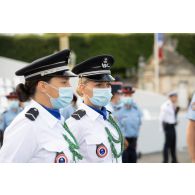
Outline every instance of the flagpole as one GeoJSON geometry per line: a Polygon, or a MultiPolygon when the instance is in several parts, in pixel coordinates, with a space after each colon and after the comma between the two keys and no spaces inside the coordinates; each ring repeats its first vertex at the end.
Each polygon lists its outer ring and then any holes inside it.
{"type": "Polygon", "coordinates": [[[158,38],[158,34],[156,33],[154,33],[154,77],[155,91],[158,92],[159,92],[159,53],[158,38]]]}

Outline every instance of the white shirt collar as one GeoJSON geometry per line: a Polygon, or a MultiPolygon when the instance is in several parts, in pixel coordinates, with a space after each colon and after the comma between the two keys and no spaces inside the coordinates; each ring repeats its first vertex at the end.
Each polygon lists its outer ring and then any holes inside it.
{"type": "Polygon", "coordinates": [[[38,109],[39,113],[39,114],[43,119],[45,122],[45,124],[52,128],[53,127],[59,122],[61,121],[56,118],[45,109],[44,107],[34,100],[31,100],[30,104],[27,108],[27,109],[32,108],[34,107],[38,109]]]}
{"type": "Polygon", "coordinates": [[[175,107],[175,106],[171,100],[169,98],[167,101],[168,104],[174,107],[175,107]]]}
{"type": "Polygon", "coordinates": [[[86,111],[86,113],[88,116],[89,117],[93,120],[96,120],[100,115],[100,114],[87,105],[83,103],[80,103],[78,110],[82,109],[86,111]]]}

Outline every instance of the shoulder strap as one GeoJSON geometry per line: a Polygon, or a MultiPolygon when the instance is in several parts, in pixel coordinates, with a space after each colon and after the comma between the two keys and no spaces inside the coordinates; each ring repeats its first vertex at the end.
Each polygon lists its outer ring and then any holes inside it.
{"type": "Polygon", "coordinates": [[[31,108],[25,113],[25,117],[32,121],[35,121],[39,114],[39,112],[37,108],[31,108]]]}
{"type": "Polygon", "coordinates": [[[86,115],[86,111],[82,109],[83,110],[78,110],[71,115],[74,119],[79,120],[85,115],[86,115]]]}

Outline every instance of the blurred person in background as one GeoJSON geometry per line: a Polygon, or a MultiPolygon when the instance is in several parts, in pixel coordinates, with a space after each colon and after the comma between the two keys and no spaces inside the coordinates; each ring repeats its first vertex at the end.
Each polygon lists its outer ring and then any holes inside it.
{"type": "Polygon", "coordinates": [[[8,99],[8,108],[4,111],[0,117],[0,139],[1,145],[3,144],[3,140],[4,134],[5,129],[9,126],[16,116],[22,111],[22,107],[20,105],[20,101],[19,103],[18,97],[16,93],[17,92],[11,92],[10,94],[5,97],[8,99]]]}
{"type": "Polygon", "coordinates": [[[177,116],[179,109],[178,105],[177,107],[178,94],[176,92],[172,92],[168,94],[168,100],[162,104],[160,112],[160,121],[164,132],[165,138],[165,140],[163,152],[163,163],[168,163],[169,161],[169,152],[171,155],[172,159],[172,163],[177,163],[176,146],[176,131],[175,127],[177,123],[177,116]]]}
{"type": "Polygon", "coordinates": [[[64,118],[66,120],[71,117],[72,114],[76,111],[78,107],[77,100],[78,99],[76,95],[74,93],[73,98],[71,104],[65,108],[60,109],[60,112],[61,114],[64,118]]]}
{"type": "Polygon", "coordinates": [[[195,163],[195,94],[194,94],[192,99],[188,110],[187,117],[189,120],[188,122],[186,132],[187,130],[187,137],[188,151],[192,162],[195,163]]]}
{"type": "Polygon", "coordinates": [[[122,103],[121,99],[122,93],[122,87],[123,83],[121,82],[112,82],[111,85],[111,92],[113,96],[112,96],[111,100],[107,106],[106,105],[106,109],[110,111],[116,120],[116,118],[117,112],[121,109],[123,104],[122,103]]]}
{"type": "Polygon", "coordinates": [[[20,105],[21,109],[23,109],[30,104],[30,100],[26,100],[28,101],[22,102],[20,100],[20,105]]]}
{"type": "Polygon", "coordinates": [[[136,152],[137,146],[137,141],[141,124],[142,113],[140,109],[138,107],[133,100],[132,96],[135,92],[132,87],[133,86],[125,86],[122,91],[123,92],[122,103],[123,101],[123,106],[119,111],[117,114],[117,118],[122,132],[125,138],[125,149],[123,153],[122,160],[123,163],[136,163],[137,161],[137,150],[136,152]]]}

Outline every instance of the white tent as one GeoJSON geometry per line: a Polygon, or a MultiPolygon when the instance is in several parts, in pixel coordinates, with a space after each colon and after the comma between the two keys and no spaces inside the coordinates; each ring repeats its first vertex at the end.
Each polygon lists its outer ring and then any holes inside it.
{"type": "Polygon", "coordinates": [[[27,63],[25,62],[12,59],[0,56],[0,106],[0,114],[4,109],[5,106],[6,108],[6,100],[4,96],[10,93],[14,88],[17,84],[23,81],[23,77],[20,78],[20,77],[15,76],[15,72],[19,69],[20,69],[27,65],[27,63]]]}
{"type": "Polygon", "coordinates": [[[13,78],[16,78],[15,73],[18,69],[22,68],[27,65],[27,63],[22,61],[17,60],[4,57],[0,56],[0,78],[9,79],[9,80],[13,80],[13,78]]]}

